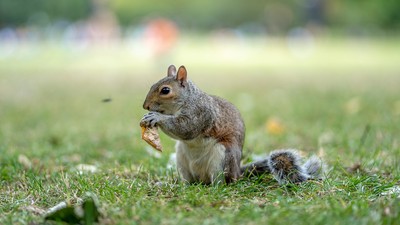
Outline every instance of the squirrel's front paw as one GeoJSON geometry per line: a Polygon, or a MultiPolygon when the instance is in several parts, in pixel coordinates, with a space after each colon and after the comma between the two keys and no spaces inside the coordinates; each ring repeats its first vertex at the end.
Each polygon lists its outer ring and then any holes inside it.
{"type": "Polygon", "coordinates": [[[145,127],[153,127],[157,125],[157,123],[161,120],[162,116],[163,115],[157,112],[150,112],[146,114],[145,114],[140,122],[140,126],[145,127]]]}

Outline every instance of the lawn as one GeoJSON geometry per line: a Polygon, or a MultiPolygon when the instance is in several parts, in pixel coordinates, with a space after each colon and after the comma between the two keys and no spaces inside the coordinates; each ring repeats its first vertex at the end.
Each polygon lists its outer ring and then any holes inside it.
{"type": "Polygon", "coordinates": [[[203,38],[186,37],[167,55],[153,56],[139,46],[128,43],[74,49],[59,43],[48,42],[27,44],[13,48],[13,53],[0,55],[0,224],[41,224],[44,211],[63,201],[78,202],[88,191],[98,196],[101,215],[100,224],[398,224],[400,215],[400,41],[392,39],[320,39],[308,48],[305,55],[299,54],[299,49],[289,49],[284,39],[229,40],[225,42],[203,38]],[[247,127],[243,162],[275,149],[296,148],[306,155],[316,154],[323,158],[329,168],[324,181],[312,181],[302,184],[281,186],[269,175],[256,178],[244,178],[234,184],[214,186],[188,185],[180,183],[169,157],[174,151],[174,141],[161,134],[164,152],[159,154],[140,139],[139,121],[146,112],[141,107],[150,85],[165,75],[168,64],[185,65],[190,79],[206,92],[224,97],[235,104],[241,112],[247,127]]]}

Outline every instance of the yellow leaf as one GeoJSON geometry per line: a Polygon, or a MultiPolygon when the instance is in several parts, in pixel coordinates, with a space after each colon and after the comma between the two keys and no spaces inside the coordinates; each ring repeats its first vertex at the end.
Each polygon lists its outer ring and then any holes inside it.
{"type": "Polygon", "coordinates": [[[265,127],[267,132],[273,135],[280,135],[284,133],[285,132],[285,128],[283,124],[281,123],[279,119],[275,118],[269,118],[266,123],[265,127]]]}
{"type": "Polygon", "coordinates": [[[18,157],[18,162],[26,169],[31,169],[32,167],[32,163],[28,158],[28,157],[22,154],[21,153],[18,157]]]}
{"type": "Polygon", "coordinates": [[[361,103],[360,98],[356,97],[349,99],[345,104],[345,110],[347,114],[352,115],[356,114],[360,111],[361,107],[361,103]]]}

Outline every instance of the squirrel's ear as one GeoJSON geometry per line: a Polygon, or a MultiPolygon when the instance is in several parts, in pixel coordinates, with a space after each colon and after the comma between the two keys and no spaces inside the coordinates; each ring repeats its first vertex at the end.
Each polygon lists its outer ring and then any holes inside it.
{"type": "Polygon", "coordinates": [[[182,86],[185,86],[187,79],[187,73],[186,69],[183,65],[181,66],[180,66],[177,73],[177,78],[176,76],[177,81],[179,81],[182,86]]]}
{"type": "Polygon", "coordinates": [[[175,76],[176,74],[176,67],[173,65],[171,65],[168,67],[167,76],[171,77],[169,76],[175,76]]]}

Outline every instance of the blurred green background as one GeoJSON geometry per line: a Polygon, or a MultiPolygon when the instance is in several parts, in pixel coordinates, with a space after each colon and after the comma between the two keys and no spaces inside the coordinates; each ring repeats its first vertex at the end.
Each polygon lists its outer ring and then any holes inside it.
{"type": "MultiPolygon", "coordinates": [[[[66,0],[55,1],[49,0],[24,1],[20,0],[0,0],[0,101],[2,122],[0,126],[0,146],[11,155],[23,152],[43,157],[53,150],[53,157],[80,152],[84,147],[93,146],[82,157],[90,158],[94,155],[103,153],[111,157],[120,154],[119,159],[126,160],[126,151],[138,158],[147,158],[142,153],[145,145],[139,138],[138,122],[145,112],[141,107],[149,86],[163,76],[169,64],[184,65],[188,68],[190,78],[206,91],[230,99],[242,112],[248,127],[249,150],[256,144],[258,151],[283,147],[296,147],[317,150],[319,134],[328,129],[325,116],[331,111],[337,111],[337,119],[346,114],[346,102],[355,99],[356,113],[362,112],[360,104],[368,105],[387,104],[381,109],[393,119],[398,119],[398,108],[400,51],[399,28],[399,1],[294,0],[281,2],[273,1],[206,1],[66,0]],[[327,113],[315,118],[309,117],[293,121],[294,127],[286,127],[284,138],[270,136],[263,129],[269,118],[274,118],[281,122],[295,118],[301,112],[319,111],[318,105],[332,101],[339,97],[338,105],[326,108],[327,113]],[[320,123],[321,129],[312,130],[303,137],[290,137],[303,132],[303,127],[315,122],[320,123]],[[311,96],[321,96],[321,101],[302,110],[298,105],[305,106],[311,96]],[[374,95],[376,102],[369,102],[372,98],[367,95],[374,95]],[[294,100],[298,96],[303,96],[301,101],[294,100]]],[[[173,145],[168,138],[163,138],[171,150],[173,145]]],[[[365,127],[369,122],[360,120],[359,127],[365,127]]]]}
{"type": "Polygon", "coordinates": [[[174,224],[179,215],[191,225],[208,217],[216,221],[228,217],[226,224],[233,224],[238,209],[245,207],[243,220],[253,223],[265,223],[264,218],[272,218],[272,223],[288,217],[300,224],[309,224],[311,214],[329,222],[341,219],[348,224],[361,217],[373,223],[391,212],[387,207],[376,204],[371,207],[371,201],[388,185],[398,185],[400,154],[400,0],[354,0],[222,1],[88,0],[0,0],[0,207],[0,224],[24,224],[40,220],[40,213],[65,199],[76,198],[88,190],[97,194],[107,217],[132,223],[132,219],[158,225],[163,220],[174,224]],[[168,165],[170,154],[174,152],[174,141],[161,133],[164,152],[159,154],[140,139],[139,121],[146,112],[141,107],[150,86],[165,75],[169,64],[186,65],[189,78],[205,91],[225,98],[234,103],[241,111],[247,127],[243,161],[278,148],[296,148],[307,154],[318,154],[333,169],[324,185],[326,193],[309,189],[317,201],[311,201],[299,191],[301,200],[293,209],[293,201],[269,179],[267,183],[244,181],[246,193],[236,186],[227,186],[226,198],[233,201],[215,215],[214,209],[197,204],[198,200],[219,195],[204,194],[214,189],[182,186],[189,197],[182,197],[181,189],[172,188],[175,197],[154,195],[159,181],[171,184],[176,176],[168,165]],[[271,203],[271,207],[255,209],[251,195],[271,203]],[[377,179],[376,183],[363,186],[358,182],[360,170],[362,180],[377,179]],[[266,200],[264,195],[275,191],[277,195],[266,200]],[[275,208],[276,201],[291,207],[275,208]],[[361,202],[362,214],[352,203],[361,202]],[[202,211],[188,212],[186,205],[202,211]],[[235,200],[239,192],[244,202],[235,200]],[[370,212],[369,208],[377,208],[380,213],[370,212]],[[333,198],[324,203],[326,194],[333,198]],[[252,186],[261,189],[255,192],[251,191],[252,186]]]}
{"type": "Polygon", "coordinates": [[[206,31],[211,29],[224,28],[233,28],[250,32],[267,32],[273,34],[281,34],[296,26],[319,26],[347,33],[360,35],[398,31],[400,27],[400,17],[398,12],[400,4],[397,0],[380,1],[368,0],[359,0],[355,1],[345,0],[291,0],[280,2],[269,0],[258,0],[249,2],[224,0],[218,1],[207,0],[203,1],[187,1],[181,0],[160,2],[155,0],[144,1],[134,0],[117,0],[113,1],[101,0],[61,0],[57,1],[45,0],[24,1],[20,0],[0,0],[0,26],[49,26],[58,23],[73,23],[86,20],[98,12],[108,13],[115,17],[119,24],[124,27],[140,25],[144,20],[157,16],[166,17],[178,23],[181,28],[185,29],[206,31]]]}

